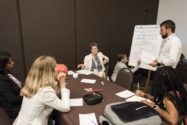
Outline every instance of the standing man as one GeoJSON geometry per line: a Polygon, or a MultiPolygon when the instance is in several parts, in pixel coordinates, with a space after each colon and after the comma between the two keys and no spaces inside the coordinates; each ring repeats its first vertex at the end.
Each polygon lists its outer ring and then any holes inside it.
{"type": "Polygon", "coordinates": [[[180,39],[176,36],[175,31],[176,26],[174,22],[171,20],[166,20],[160,24],[160,32],[162,36],[163,40],[163,41],[160,52],[158,59],[151,63],[150,65],[154,67],[159,66],[170,66],[174,68],[176,68],[177,65],[179,61],[181,53],[182,53],[182,45],[180,39]]]}

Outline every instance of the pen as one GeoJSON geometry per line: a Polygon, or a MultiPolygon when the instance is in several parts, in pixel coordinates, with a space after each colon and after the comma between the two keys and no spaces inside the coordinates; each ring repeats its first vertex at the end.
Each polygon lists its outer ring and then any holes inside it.
{"type": "Polygon", "coordinates": [[[103,91],[103,89],[94,89],[92,90],[93,92],[98,91],[103,91]]]}
{"type": "Polygon", "coordinates": [[[143,108],[148,107],[146,105],[141,107],[135,109],[135,110],[139,110],[143,108]]]}
{"type": "Polygon", "coordinates": [[[139,81],[137,84],[137,90],[139,90],[139,81]]]}

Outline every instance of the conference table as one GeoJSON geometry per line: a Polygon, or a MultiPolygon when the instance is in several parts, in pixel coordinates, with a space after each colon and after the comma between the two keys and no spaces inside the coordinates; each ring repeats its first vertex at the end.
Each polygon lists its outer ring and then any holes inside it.
{"type": "MultiPolygon", "coordinates": [[[[116,102],[125,101],[125,99],[117,96],[115,94],[117,93],[125,90],[126,89],[122,87],[105,79],[99,77],[93,74],[89,75],[80,75],[80,73],[77,79],[76,77],[76,79],[71,76],[67,76],[70,78],[66,80],[67,84],[67,88],[70,89],[71,93],[70,94],[70,98],[81,98],[84,96],[82,95],[90,94],[84,90],[86,88],[101,89],[105,90],[103,91],[102,92],[104,99],[100,104],[92,105],[88,105],[84,102],[83,106],[75,107],[71,107],[71,108],[70,112],[65,113],[61,112],[57,112],[57,124],[60,125],[79,125],[79,114],[84,114],[95,113],[98,124],[100,125],[99,122],[99,116],[104,114],[104,109],[107,104],[116,102]],[[94,79],[96,80],[95,84],[83,83],[79,82],[83,79],[94,79]],[[105,82],[103,86],[101,82],[105,82]]],[[[165,121],[163,124],[166,125],[165,121]]]]}
{"type": "Polygon", "coordinates": [[[99,119],[98,119],[100,115],[103,115],[105,106],[110,103],[122,101],[124,101],[126,100],[115,95],[115,93],[125,90],[124,88],[114,83],[108,81],[93,74],[89,75],[80,75],[80,73],[77,79],[76,77],[76,79],[71,76],[67,76],[70,78],[66,80],[67,84],[67,88],[70,89],[70,98],[82,98],[84,94],[85,95],[90,93],[88,92],[87,92],[83,89],[88,88],[98,89],[102,89],[105,91],[102,91],[103,96],[104,100],[103,99],[102,103],[94,105],[88,105],[84,102],[83,106],[77,107],[71,107],[71,111],[67,113],[64,113],[58,112],[58,121],[57,119],[58,124],[63,125],[79,125],[79,114],[95,113],[97,121],[98,121],[99,124],[99,119]],[[94,79],[96,80],[95,84],[83,83],[80,82],[80,81],[85,78],[86,79],[94,79]],[[102,81],[104,84],[103,86],[101,83],[102,81]]]}

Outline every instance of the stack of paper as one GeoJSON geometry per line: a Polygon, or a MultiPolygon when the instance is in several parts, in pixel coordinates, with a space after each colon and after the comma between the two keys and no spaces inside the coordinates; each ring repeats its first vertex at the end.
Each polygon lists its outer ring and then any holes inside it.
{"type": "Polygon", "coordinates": [[[136,94],[128,90],[125,90],[123,91],[115,94],[118,96],[124,98],[128,98],[136,94]]]}
{"type": "Polygon", "coordinates": [[[79,82],[86,83],[95,84],[96,80],[94,79],[83,79],[79,82]]]}
{"type": "Polygon", "coordinates": [[[155,58],[151,55],[147,54],[149,53],[142,52],[141,61],[146,64],[151,64],[154,60],[155,62],[155,58]]]}
{"type": "Polygon", "coordinates": [[[80,74],[88,75],[93,74],[93,72],[86,70],[78,70],[77,73],[80,74]]]}
{"type": "Polygon", "coordinates": [[[78,125],[98,125],[96,118],[95,113],[92,113],[88,114],[79,114],[79,120],[80,124],[78,125]]]}
{"type": "Polygon", "coordinates": [[[135,95],[125,100],[128,102],[132,102],[136,101],[140,102],[142,100],[148,100],[146,101],[151,102],[151,100],[138,96],[135,95]]]}
{"type": "Polygon", "coordinates": [[[73,106],[83,106],[83,99],[81,98],[78,98],[74,99],[70,99],[70,104],[71,108],[73,106]]]}

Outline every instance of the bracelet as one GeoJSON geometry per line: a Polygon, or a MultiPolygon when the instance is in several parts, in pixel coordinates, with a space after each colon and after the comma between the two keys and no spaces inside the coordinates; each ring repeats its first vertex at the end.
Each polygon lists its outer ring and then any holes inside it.
{"type": "Polygon", "coordinates": [[[155,109],[160,106],[157,105],[155,105],[154,104],[153,109],[155,109]]]}

